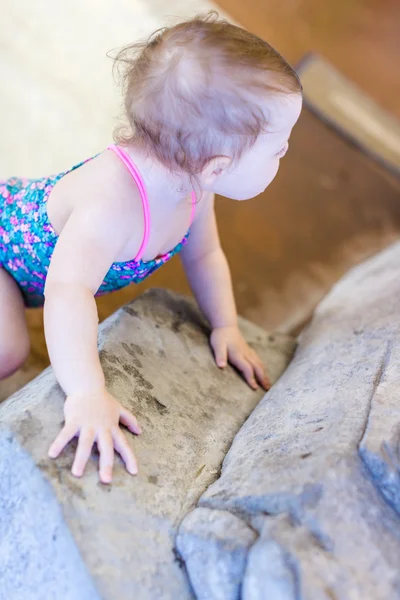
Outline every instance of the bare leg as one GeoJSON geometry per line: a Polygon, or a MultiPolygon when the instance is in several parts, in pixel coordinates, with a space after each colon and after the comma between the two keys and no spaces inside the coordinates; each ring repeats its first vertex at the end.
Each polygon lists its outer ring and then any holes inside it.
{"type": "Polygon", "coordinates": [[[28,356],[30,347],[29,338],[25,316],[24,303],[21,293],[16,283],[8,273],[0,267],[0,380],[5,378],[11,375],[22,366],[28,356]]]}

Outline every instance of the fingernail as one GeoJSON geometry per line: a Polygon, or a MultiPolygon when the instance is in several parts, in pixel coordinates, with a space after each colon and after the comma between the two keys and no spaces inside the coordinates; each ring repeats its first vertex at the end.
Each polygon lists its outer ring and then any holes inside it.
{"type": "Polygon", "coordinates": [[[100,476],[101,481],[106,484],[111,483],[112,477],[112,473],[111,469],[106,469],[100,476]]]}

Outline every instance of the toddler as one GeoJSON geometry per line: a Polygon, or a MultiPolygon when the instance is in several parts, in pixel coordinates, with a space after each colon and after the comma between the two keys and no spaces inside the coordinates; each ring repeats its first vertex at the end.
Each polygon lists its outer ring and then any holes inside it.
{"type": "Polygon", "coordinates": [[[229,269],[219,241],[214,211],[214,193],[239,201],[249,199],[264,191],[278,172],[279,161],[287,151],[289,135],[300,114],[302,102],[301,85],[295,72],[271,46],[252,34],[211,14],[158,31],[144,44],[134,44],[118,54],[116,64],[124,67],[125,105],[129,126],[115,135],[115,143],[94,157],[59,174],[35,180],[14,177],[0,183],[0,379],[8,376],[20,367],[30,351],[24,308],[43,304],[46,341],[55,374],[66,395],[64,426],[50,448],[48,456],[56,458],[73,437],[79,437],[72,469],[73,475],[81,477],[95,441],[99,451],[99,473],[101,482],[111,483],[114,449],[120,454],[130,474],[137,473],[136,459],[118,423],[138,435],[141,431],[135,417],[107,392],[97,350],[98,317],[94,297],[143,280],[179,252],[194,295],[211,326],[211,346],[218,366],[235,365],[252,388],[269,386],[261,361],[239,332],[229,269]]]}

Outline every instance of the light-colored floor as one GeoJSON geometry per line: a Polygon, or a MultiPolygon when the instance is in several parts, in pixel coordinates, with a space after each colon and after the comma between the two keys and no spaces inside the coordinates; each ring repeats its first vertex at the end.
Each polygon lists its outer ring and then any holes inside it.
{"type": "Polygon", "coordinates": [[[166,24],[214,8],[208,0],[170,0],[166,3],[161,0],[73,0],[66,2],[47,0],[2,0],[0,26],[0,72],[2,81],[0,99],[0,179],[15,174],[34,176],[62,170],[74,163],[97,152],[110,142],[112,132],[120,114],[120,94],[111,76],[112,60],[106,56],[107,52],[146,37],[153,31],[166,24]]]}

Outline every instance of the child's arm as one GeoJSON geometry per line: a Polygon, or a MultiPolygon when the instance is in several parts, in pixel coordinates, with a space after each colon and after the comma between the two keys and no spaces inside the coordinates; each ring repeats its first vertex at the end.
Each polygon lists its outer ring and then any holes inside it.
{"type": "Polygon", "coordinates": [[[182,260],[189,282],[198,302],[200,307],[208,319],[213,330],[211,336],[211,343],[215,356],[216,362],[219,367],[226,367],[227,360],[241,371],[249,385],[255,389],[257,385],[256,378],[265,389],[269,388],[269,381],[265,374],[261,361],[255,352],[248,346],[239,330],[237,320],[237,314],[228,264],[220,244],[214,212],[214,198],[212,194],[205,194],[201,200],[195,222],[193,223],[188,245],[182,250],[182,260]]]}
{"type": "MultiPolygon", "coordinates": [[[[111,482],[114,448],[121,454],[129,472],[133,474],[137,472],[136,460],[119,426],[120,421],[135,433],[141,433],[135,417],[107,392],[97,350],[97,334],[98,318],[94,295],[113,261],[128,239],[129,230],[122,220],[116,218],[115,211],[99,204],[83,211],[75,210],[64,227],[54,251],[46,282],[44,315],[46,339],[51,362],[57,378],[67,397],[64,405],[65,425],[48,452],[51,457],[56,457],[74,436],[80,436],[72,470],[73,475],[81,476],[91,453],[92,446],[96,441],[100,454],[100,479],[105,483],[111,482]]],[[[125,219],[125,223],[129,224],[130,219],[125,219]]]]}

